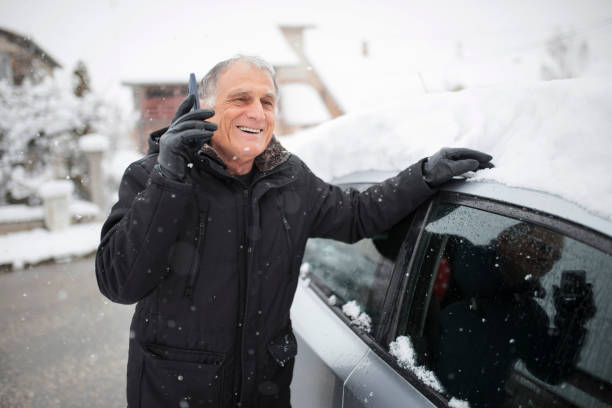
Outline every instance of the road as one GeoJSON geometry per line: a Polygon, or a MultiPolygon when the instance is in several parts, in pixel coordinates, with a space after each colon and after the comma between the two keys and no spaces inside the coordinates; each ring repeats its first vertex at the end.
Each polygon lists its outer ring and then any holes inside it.
{"type": "Polygon", "coordinates": [[[0,275],[0,407],[91,408],[125,407],[125,376],[130,319],[134,306],[124,306],[111,303],[99,293],[95,279],[93,256],[62,264],[47,264],[0,275]]]}
{"type": "MultiPolygon", "coordinates": [[[[45,264],[18,271],[0,274],[0,407],[5,408],[101,408],[126,407],[125,380],[129,327],[133,306],[115,305],[100,294],[96,285],[93,256],[61,264],[45,264]]],[[[293,407],[311,407],[312,396],[295,384],[312,381],[296,371],[292,391],[293,407]]],[[[303,349],[298,357],[297,367],[302,368],[312,363],[303,349]]]]}

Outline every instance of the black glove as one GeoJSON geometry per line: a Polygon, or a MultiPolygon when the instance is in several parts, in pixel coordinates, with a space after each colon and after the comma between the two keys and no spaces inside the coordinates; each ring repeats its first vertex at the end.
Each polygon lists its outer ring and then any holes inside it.
{"type": "Polygon", "coordinates": [[[193,162],[193,155],[201,148],[203,144],[209,141],[217,128],[216,124],[204,121],[214,115],[214,110],[197,110],[190,112],[195,100],[195,95],[189,95],[180,105],[168,129],[160,138],[160,149],[158,157],[158,161],[163,175],[176,181],[185,181],[186,169],[189,164],[193,162]]]}
{"type": "Polygon", "coordinates": [[[443,148],[426,160],[423,165],[423,176],[426,182],[432,187],[437,187],[453,178],[453,176],[457,176],[469,171],[474,171],[478,169],[489,168],[495,167],[490,162],[493,156],[474,150],[461,148],[443,148]]]}
{"type": "Polygon", "coordinates": [[[582,327],[588,320],[594,316],[596,312],[596,308],[593,297],[592,284],[586,282],[586,273],[582,270],[569,270],[562,273],[561,286],[553,285],[553,299],[556,310],[555,325],[560,329],[570,326],[572,323],[582,327]]]}

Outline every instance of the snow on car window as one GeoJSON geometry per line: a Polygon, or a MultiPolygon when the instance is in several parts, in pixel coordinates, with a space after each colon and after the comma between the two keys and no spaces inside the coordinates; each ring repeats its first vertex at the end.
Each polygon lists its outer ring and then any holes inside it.
{"type": "Polygon", "coordinates": [[[413,347],[410,338],[406,336],[399,336],[395,341],[391,343],[389,347],[391,355],[396,358],[399,365],[403,368],[411,372],[425,384],[430,387],[439,392],[443,392],[443,388],[439,381],[433,372],[423,366],[418,366],[416,363],[416,355],[413,347]]]}
{"type": "Polygon", "coordinates": [[[449,402],[448,406],[451,408],[469,408],[470,406],[468,401],[461,400],[454,397],[449,401],[449,402]]]}
{"type": "Polygon", "coordinates": [[[352,300],[343,305],[342,310],[345,315],[351,319],[351,324],[364,331],[368,333],[371,331],[371,318],[366,313],[361,311],[361,308],[355,300],[352,300]]]}
{"type": "Polygon", "coordinates": [[[433,222],[426,226],[426,230],[431,233],[446,234],[462,237],[466,239],[475,245],[485,245],[495,238],[504,230],[509,227],[518,223],[519,221],[483,211],[478,213],[478,228],[474,228],[474,222],[475,218],[472,210],[466,207],[460,206],[433,222]]]}
{"type": "Polygon", "coordinates": [[[303,262],[305,263],[302,263],[299,270],[301,279],[306,279],[311,271],[311,265],[307,262],[303,262]]]}

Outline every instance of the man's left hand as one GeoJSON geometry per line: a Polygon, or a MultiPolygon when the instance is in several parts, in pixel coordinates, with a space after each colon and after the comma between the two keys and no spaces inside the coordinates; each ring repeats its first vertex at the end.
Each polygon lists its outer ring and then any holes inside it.
{"type": "Polygon", "coordinates": [[[469,171],[475,171],[479,169],[495,167],[491,162],[492,156],[475,150],[462,148],[443,148],[430,157],[424,162],[423,169],[423,176],[425,181],[433,188],[437,187],[453,178],[469,171]]]}

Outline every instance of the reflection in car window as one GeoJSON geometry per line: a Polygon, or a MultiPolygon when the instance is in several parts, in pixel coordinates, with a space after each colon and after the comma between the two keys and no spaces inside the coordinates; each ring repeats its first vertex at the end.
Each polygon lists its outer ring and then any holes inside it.
{"type": "Polygon", "coordinates": [[[467,207],[437,203],[433,209],[417,252],[400,319],[399,334],[411,336],[420,363],[432,370],[450,396],[469,401],[471,407],[522,406],[571,406],[602,407],[612,405],[612,300],[609,295],[612,285],[612,256],[565,236],[526,222],[467,207]]]}
{"type": "Polygon", "coordinates": [[[385,284],[389,280],[393,264],[380,255],[370,239],[365,239],[351,245],[327,239],[310,239],[307,245],[304,259],[310,266],[311,272],[331,293],[338,301],[339,305],[354,301],[372,320],[373,326],[378,322],[381,303],[386,289],[385,284]]]}
{"type": "Polygon", "coordinates": [[[363,239],[356,243],[349,244],[327,239],[309,239],[303,261],[309,264],[311,273],[315,280],[329,296],[337,300],[337,306],[347,305],[354,309],[353,300],[371,319],[371,334],[380,320],[382,306],[395,261],[411,219],[410,215],[385,233],[369,239],[363,239]]]}

